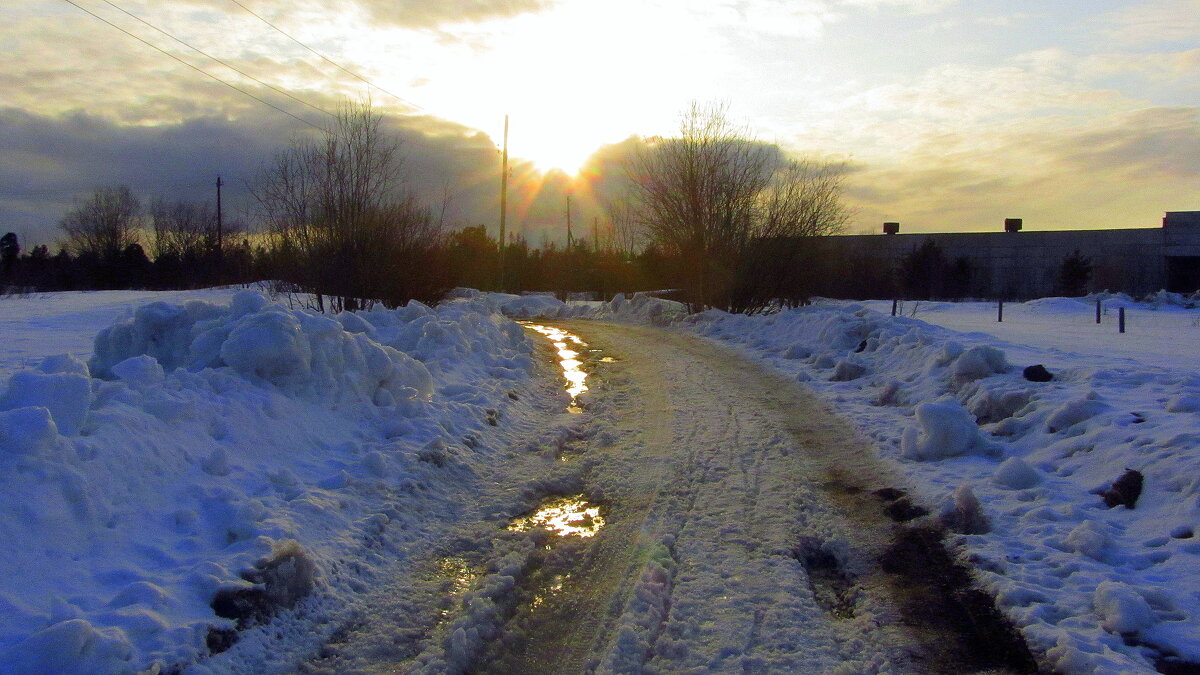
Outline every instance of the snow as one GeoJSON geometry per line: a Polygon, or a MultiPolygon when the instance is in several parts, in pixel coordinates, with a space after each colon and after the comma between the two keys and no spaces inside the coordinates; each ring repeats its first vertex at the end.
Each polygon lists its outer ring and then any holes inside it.
{"type": "MultiPolygon", "coordinates": [[[[1010,357],[1031,363],[1039,362],[1026,355],[1041,354],[1048,366],[1060,357],[1093,356],[1113,362],[1124,360],[1132,366],[1153,366],[1172,369],[1200,369],[1200,350],[1180,350],[1180,340],[1193,340],[1200,336],[1200,305],[1175,294],[1156,294],[1152,302],[1136,302],[1123,295],[1102,295],[1085,298],[1045,298],[1024,303],[1005,303],[1003,322],[997,322],[996,302],[951,302],[909,301],[902,303],[900,314],[966,334],[983,333],[998,342],[1006,342],[1018,348],[1007,350],[1010,357]],[[1126,308],[1126,334],[1118,332],[1118,310],[1126,308]],[[1095,324],[1095,299],[1102,301],[1102,323],[1095,324]]],[[[891,301],[868,301],[860,304],[883,314],[891,314],[891,301]]]]}
{"type": "MultiPolygon", "coordinates": [[[[1183,347],[1200,325],[1200,312],[1180,297],[1160,294],[1145,304],[1122,297],[1105,298],[1103,324],[1094,324],[1094,299],[1050,298],[1005,306],[1004,324],[996,324],[994,303],[906,303],[908,316],[889,317],[891,302],[828,302],[771,315],[746,316],[710,311],[675,321],[675,327],[727,344],[810,386],[875,443],[879,452],[920,488],[914,496],[927,504],[943,504],[940,518],[960,534],[959,541],[977,568],[978,581],[998,596],[1000,604],[1048,666],[1065,673],[1153,672],[1153,660],[1166,656],[1200,661],[1200,502],[1200,351],[1183,347]],[[1143,473],[1146,485],[1135,508],[1106,508],[1101,494],[1129,468],[1143,473]],[[1055,374],[1052,382],[1025,381],[1023,367],[1040,363],[1055,374]],[[1117,333],[1114,308],[1125,307],[1131,332],[1117,333]]],[[[586,310],[594,316],[618,318],[622,303],[613,301],[615,307],[586,310]]],[[[637,321],[636,313],[625,312],[621,320],[637,321]]]]}
{"type": "MultiPolygon", "coordinates": [[[[187,673],[283,672],[338,625],[359,596],[405,569],[405,557],[472,518],[505,519],[510,506],[576,479],[558,471],[555,454],[578,430],[536,407],[551,395],[523,398],[535,384],[534,343],[511,318],[583,318],[671,327],[733,348],[807,385],[875,444],[878,454],[916,488],[909,495],[955,533],[953,540],[1047,667],[1065,673],[1150,672],[1157,657],[1200,660],[1200,355],[1188,346],[1200,316],[1184,299],[1161,293],[1147,302],[1108,296],[1103,324],[1095,325],[1093,300],[1052,298],[1005,306],[1005,322],[997,324],[993,303],[908,303],[903,316],[889,317],[890,302],[831,302],[760,317],[686,311],[682,304],[641,293],[602,303],[561,302],[549,295],[510,296],[459,289],[450,302],[324,316],[288,308],[250,290],[217,289],[177,293],[119,292],[37,294],[0,300],[0,376],[0,530],[8,550],[0,565],[0,672],[123,673],[187,666],[187,673]],[[225,654],[209,656],[212,630],[236,627],[237,619],[214,615],[213,597],[258,588],[287,610],[271,631],[251,629],[225,654]],[[1107,508],[1101,494],[1129,469],[1145,476],[1135,508],[1107,508]],[[491,473],[529,479],[522,487],[494,488],[501,513],[475,513],[469,504],[491,473]],[[1055,375],[1050,382],[1028,382],[1021,370],[1040,362],[1055,375]],[[1129,334],[1115,332],[1116,307],[1126,308],[1129,334]]],[[[498,633],[512,585],[540,555],[533,538],[502,535],[445,636],[416,658],[430,672],[469,665],[498,633]]],[[[667,595],[685,609],[724,582],[709,568],[700,579],[674,578],[673,540],[654,541],[600,670],[643,662],[648,633],[661,627],[667,595]]],[[[695,517],[720,529],[719,495],[695,517]]],[[[612,436],[599,424],[595,443],[612,436]]],[[[491,538],[468,530],[463,541],[491,538]]]]}
{"type": "MultiPolygon", "coordinates": [[[[353,557],[381,523],[410,518],[390,503],[381,479],[419,496],[406,508],[438,510],[420,492],[452,478],[420,458],[421,448],[486,427],[486,419],[513,402],[507,394],[530,375],[532,344],[519,327],[482,302],[458,301],[431,308],[419,304],[332,318],[286,308],[254,292],[231,289],[182,294],[39,294],[2,302],[11,374],[0,398],[0,530],[8,551],[0,564],[0,672],[135,673],[155,665],[165,670],[206,659],[211,628],[232,628],[233,620],[216,617],[210,604],[217,592],[265,587],[268,605],[293,606],[304,570],[325,570],[311,604],[329,612],[344,604],[383,563],[368,558],[343,575],[337,561],[353,557]],[[288,550],[287,581],[272,582],[272,562],[288,550]],[[78,335],[91,331],[94,350],[78,335]]],[[[253,655],[252,638],[238,647],[253,655]]]]}
{"type": "Polygon", "coordinates": [[[917,425],[909,426],[901,439],[901,454],[904,458],[921,461],[938,460],[964,454],[978,448],[986,447],[974,419],[958,401],[951,397],[944,397],[938,401],[918,405],[915,410],[917,425]]]}
{"type": "Polygon", "coordinates": [[[33,294],[29,296],[0,296],[0,335],[5,336],[0,346],[0,377],[7,376],[20,369],[34,366],[47,356],[66,353],[85,360],[92,352],[94,338],[99,331],[110,326],[115,320],[131,315],[135,309],[152,302],[180,304],[189,300],[202,299],[212,303],[225,304],[239,290],[234,287],[196,291],[161,292],[145,291],[77,291],[33,294]]]}

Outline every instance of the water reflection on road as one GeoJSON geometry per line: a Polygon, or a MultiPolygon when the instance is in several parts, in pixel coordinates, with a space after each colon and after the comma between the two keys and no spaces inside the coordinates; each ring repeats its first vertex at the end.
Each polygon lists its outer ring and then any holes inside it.
{"type": "Polygon", "coordinates": [[[525,324],[526,327],[539,333],[550,339],[557,350],[558,355],[564,376],[567,382],[567,392],[571,397],[571,402],[567,411],[574,413],[582,413],[582,409],[578,404],[578,396],[589,389],[585,383],[588,374],[580,367],[584,364],[579,359],[580,353],[571,347],[585,347],[586,343],[577,336],[558,328],[536,324],[525,324]]]}
{"type": "Polygon", "coordinates": [[[508,529],[515,531],[525,531],[539,527],[547,529],[559,536],[576,536],[586,538],[594,536],[606,523],[600,512],[600,507],[591,504],[581,495],[553,498],[541,504],[532,514],[514,519],[508,529]]]}

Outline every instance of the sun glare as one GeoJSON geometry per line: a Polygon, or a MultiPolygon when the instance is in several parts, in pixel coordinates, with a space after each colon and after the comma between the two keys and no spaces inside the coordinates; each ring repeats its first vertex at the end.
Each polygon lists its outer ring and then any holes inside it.
{"type": "Polygon", "coordinates": [[[540,171],[547,172],[557,168],[572,176],[576,175],[590,155],[597,150],[601,142],[577,128],[572,120],[561,120],[545,116],[521,121],[521,126],[531,131],[525,133],[518,129],[510,134],[510,157],[531,160],[540,171]]]}

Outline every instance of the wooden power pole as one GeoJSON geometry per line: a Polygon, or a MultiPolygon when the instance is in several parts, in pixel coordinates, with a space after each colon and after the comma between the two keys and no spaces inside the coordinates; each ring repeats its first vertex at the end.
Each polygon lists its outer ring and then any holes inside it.
{"type": "Polygon", "coordinates": [[[501,247],[503,247],[505,240],[507,195],[508,165],[508,146],[509,116],[505,115],[503,140],[502,159],[501,193],[500,196],[500,215],[499,238],[501,247]]]}
{"type": "Polygon", "coordinates": [[[573,244],[572,222],[571,213],[571,195],[569,191],[566,196],[566,207],[567,229],[567,250],[569,251],[573,244]]]}
{"type": "Polygon", "coordinates": [[[500,198],[499,247],[499,264],[498,268],[500,291],[505,291],[505,249],[507,198],[508,166],[508,141],[509,117],[506,113],[504,124],[502,159],[501,191],[500,198]]]}
{"type": "Polygon", "coordinates": [[[216,189],[217,205],[216,209],[217,223],[217,240],[216,245],[218,273],[221,277],[220,281],[223,282],[223,218],[221,192],[223,184],[222,178],[219,174],[216,181],[216,189]]]}

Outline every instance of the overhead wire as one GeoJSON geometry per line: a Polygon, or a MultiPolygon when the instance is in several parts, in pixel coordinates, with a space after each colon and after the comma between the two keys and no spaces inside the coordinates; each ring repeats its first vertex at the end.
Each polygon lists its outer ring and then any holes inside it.
{"type": "Polygon", "coordinates": [[[158,32],[212,60],[240,74],[269,89],[313,110],[334,117],[332,113],[295,96],[288,92],[278,88],[238,68],[219,58],[214,56],[115,4],[109,0],[103,0],[103,2],[158,32]]]}
{"type": "Polygon", "coordinates": [[[229,0],[276,31],[323,60],[331,64],[342,71],[396,99],[407,105],[420,110],[426,110],[421,106],[390,91],[340,64],[314,49],[247,7],[238,0],[229,0]]]}
{"type": "Polygon", "coordinates": [[[231,83],[216,76],[148,41],[78,4],[73,0],[62,0],[110,26],[188,67],[267,106],[319,131],[326,131],[322,127],[292,113],[261,98],[231,83]]]}

